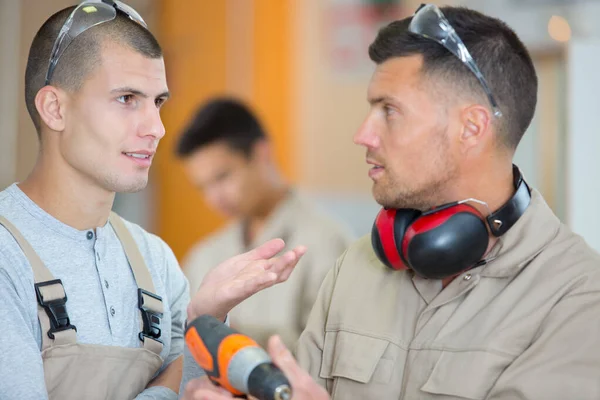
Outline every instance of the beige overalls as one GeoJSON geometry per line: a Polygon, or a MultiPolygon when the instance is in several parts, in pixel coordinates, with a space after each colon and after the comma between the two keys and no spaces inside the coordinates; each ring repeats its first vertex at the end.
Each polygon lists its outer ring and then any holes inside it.
{"type": "Polygon", "coordinates": [[[0,215],[0,222],[15,238],[31,265],[34,274],[35,288],[38,305],[38,314],[42,335],[42,354],[45,382],[50,399],[109,399],[113,400],[132,399],[142,392],[163,363],[160,353],[163,347],[160,337],[160,320],[163,310],[162,299],[156,295],[152,279],[141,254],[132,236],[118,215],[112,212],[109,220],[123,247],[138,286],[141,331],[138,335],[143,345],[139,348],[131,348],[77,343],[76,327],[70,323],[66,306],[67,297],[60,279],[55,279],[43,263],[38,255],[17,229],[7,220],[0,215]]]}

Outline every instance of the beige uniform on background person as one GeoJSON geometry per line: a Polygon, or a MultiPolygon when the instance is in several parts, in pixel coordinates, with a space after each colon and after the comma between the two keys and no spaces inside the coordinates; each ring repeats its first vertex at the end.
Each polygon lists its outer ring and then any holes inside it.
{"type": "MultiPolygon", "coordinates": [[[[264,345],[272,334],[278,333],[288,346],[294,345],[303,329],[321,284],[328,271],[350,243],[349,235],[342,229],[340,225],[322,213],[310,202],[293,189],[267,220],[263,230],[250,247],[274,237],[282,237],[288,246],[305,245],[309,249],[287,282],[263,291],[251,297],[233,309],[229,315],[232,327],[240,330],[264,345]]],[[[190,283],[191,292],[195,292],[206,273],[215,265],[228,258],[245,251],[243,236],[243,223],[235,222],[196,245],[183,263],[184,272],[190,283]]]]}
{"type": "Polygon", "coordinates": [[[190,282],[190,290],[194,293],[215,261],[224,260],[267,240],[277,237],[283,238],[288,246],[300,245],[308,247],[308,251],[286,285],[250,298],[230,313],[231,325],[265,345],[269,336],[278,332],[289,346],[294,344],[302,331],[322,281],[338,256],[347,248],[350,238],[343,226],[317,210],[316,206],[298,194],[281,172],[273,148],[273,144],[258,115],[252,107],[239,99],[216,96],[201,104],[178,139],[176,154],[183,161],[188,178],[200,191],[206,204],[213,210],[226,217],[230,225],[197,244],[186,257],[182,267],[190,282]]]}
{"type": "Polygon", "coordinates": [[[490,263],[464,273],[453,281],[442,291],[441,281],[423,279],[407,271],[392,271],[379,261],[371,248],[370,237],[363,238],[348,250],[325,280],[307,326],[298,343],[297,356],[300,365],[332,394],[332,399],[474,399],[507,400],[515,399],[574,400],[583,392],[587,399],[600,398],[600,257],[584,241],[559,222],[538,192],[533,190],[530,208],[499,241],[488,256],[490,263]]]}

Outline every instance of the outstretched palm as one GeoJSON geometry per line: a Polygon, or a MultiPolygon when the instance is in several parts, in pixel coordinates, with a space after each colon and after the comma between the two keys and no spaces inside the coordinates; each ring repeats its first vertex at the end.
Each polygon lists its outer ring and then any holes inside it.
{"type": "Polygon", "coordinates": [[[223,321],[229,311],[241,302],[259,291],[287,280],[299,260],[306,251],[305,246],[300,246],[279,256],[275,257],[284,247],[285,243],[280,239],[273,239],[254,249],[229,259],[214,268],[206,275],[188,308],[188,319],[193,319],[202,314],[210,314],[223,321]]]}

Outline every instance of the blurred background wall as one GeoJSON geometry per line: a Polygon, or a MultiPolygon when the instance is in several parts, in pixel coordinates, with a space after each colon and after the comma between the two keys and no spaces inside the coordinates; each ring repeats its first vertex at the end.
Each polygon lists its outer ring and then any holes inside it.
{"type": "MultiPolygon", "coordinates": [[[[181,259],[193,243],[222,225],[224,221],[209,211],[186,178],[172,151],[175,139],[200,102],[215,94],[233,94],[249,102],[259,113],[273,139],[279,163],[286,176],[352,229],[356,236],[368,233],[378,207],[371,197],[363,151],[352,143],[352,136],[367,112],[366,89],[373,67],[365,51],[380,26],[392,19],[410,15],[421,2],[406,0],[128,0],[147,21],[164,48],[171,99],[163,109],[163,118],[167,131],[154,164],[149,187],[140,193],[117,196],[115,208],[124,216],[161,235],[181,259]]],[[[541,191],[558,216],[600,251],[600,216],[594,209],[600,198],[600,163],[599,108],[600,79],[596,71],[600,63],[600,0],[450,0],[436,4],[466,5],[502,19],[515,29],[531,50],[540,79],[539,100],[535,118],[515,157],[531,184],[541,191]]],[[[23,77],[28,48],[37,29],[50,14],[75,2],[65,0],[0,0],[0,189],[26,177],[36,158],[37,139],[23,103],[23,77]]]]}

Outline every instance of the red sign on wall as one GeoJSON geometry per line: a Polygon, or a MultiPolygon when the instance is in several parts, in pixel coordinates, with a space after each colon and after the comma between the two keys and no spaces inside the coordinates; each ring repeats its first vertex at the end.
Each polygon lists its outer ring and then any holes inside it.
{"type": "Polygon", "coordinates": [[[327,59],[335,74],[364,75],[372,72],[373,65],[368,56],[368,47],[375,38],[379,29],[394,20],[400,19],[410,15],[410,11],[404,9],[401,1],[379,1],[375,0],[367,1],[348,0],[344,1],[336,0],[331,0],[326,11],[325,26],[327,59]]]}

